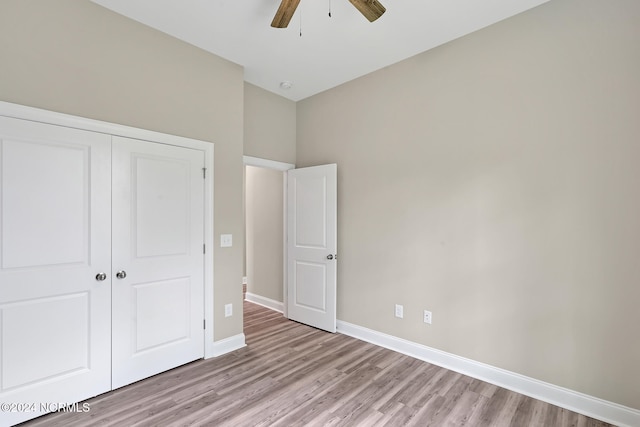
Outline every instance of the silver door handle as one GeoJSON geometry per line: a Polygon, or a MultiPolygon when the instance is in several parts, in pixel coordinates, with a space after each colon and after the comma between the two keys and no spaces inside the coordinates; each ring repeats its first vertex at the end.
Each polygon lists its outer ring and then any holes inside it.
{"type": "Polygon", "coordinates": [[[97,281],[102,281],[106,280],[107,276],[106,273],[102,272],[100,273],[98,273],[95,277],[97,281]]]}
{"type": "Polygon", "coordinates": [[[116,277],[119,279],[123,279],[127,277],[126,271],[122,270],[116,273],[116,277]]]}
{"type": "Polygon", "coordinates": [[[331,260],[336,259],[337,261],[337,253],[336,255],[330,254],[325,257],[329,260],[331,260]]]}

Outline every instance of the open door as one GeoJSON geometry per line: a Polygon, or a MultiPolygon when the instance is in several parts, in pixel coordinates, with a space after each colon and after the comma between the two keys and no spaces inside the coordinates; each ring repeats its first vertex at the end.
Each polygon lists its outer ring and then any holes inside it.
{"type": "Polygon", "coordinates": [[[287,267],[288,286],[287,297],[287,315],[289,319],[303,323],[331,332],[336,332],[337,228],[337,164],[332,164],[305,168],[288,170],[288,181],[287,216],[288,220],[287,267]]]}

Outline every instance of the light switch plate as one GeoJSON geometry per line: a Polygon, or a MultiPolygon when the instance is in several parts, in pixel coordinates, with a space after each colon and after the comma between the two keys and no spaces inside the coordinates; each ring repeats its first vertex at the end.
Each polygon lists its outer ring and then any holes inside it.
{"type": "Polygon", "coordinates": [[[225,304],[225,317],[229,317],[233,315],[233,308],[232,304],[225,304]]]}
{"type": "Polygon", "coordinates": [[[223,247],[232,247],[233,244],[232,239],[232,235],[230,234],[221,234],[220,239],[220,246],[223,247]]]}

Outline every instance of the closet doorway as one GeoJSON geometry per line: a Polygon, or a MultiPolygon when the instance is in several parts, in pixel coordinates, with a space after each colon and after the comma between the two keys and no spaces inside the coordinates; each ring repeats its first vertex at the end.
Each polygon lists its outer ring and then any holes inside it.
{"type": "MultiPolygon", "coordinates": [[[[212,258],[204,254],[205,244],[212,248],[212,173],[205,179],[205,170],[213,166],[213,146],[208,143],[8,104],[0,102],[0,317],[2,325],[0,333],[0,399],[4,402],[76,402],[209,355],[207,342],[212,328],[212,304],[204,304],[212,295],[212,258]]],[[[43,406],[26,411],[2,414],[2,422],[16,423],[52,410],[43,406]]]]}

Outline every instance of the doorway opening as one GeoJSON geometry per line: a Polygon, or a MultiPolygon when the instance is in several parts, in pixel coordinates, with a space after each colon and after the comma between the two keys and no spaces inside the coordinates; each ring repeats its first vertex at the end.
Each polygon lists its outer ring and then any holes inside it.
{"type": "Polygon", "coordinates": [[[245,184],[244,188],[245,218],[245,253],[244,262],[245,268],[243,292],[246,286],[245,300],[258,304],[282,313],[286,316],[286,182],[286,171],[295,168],[293,164],[272,161],[245,156],[245,184]]]}

